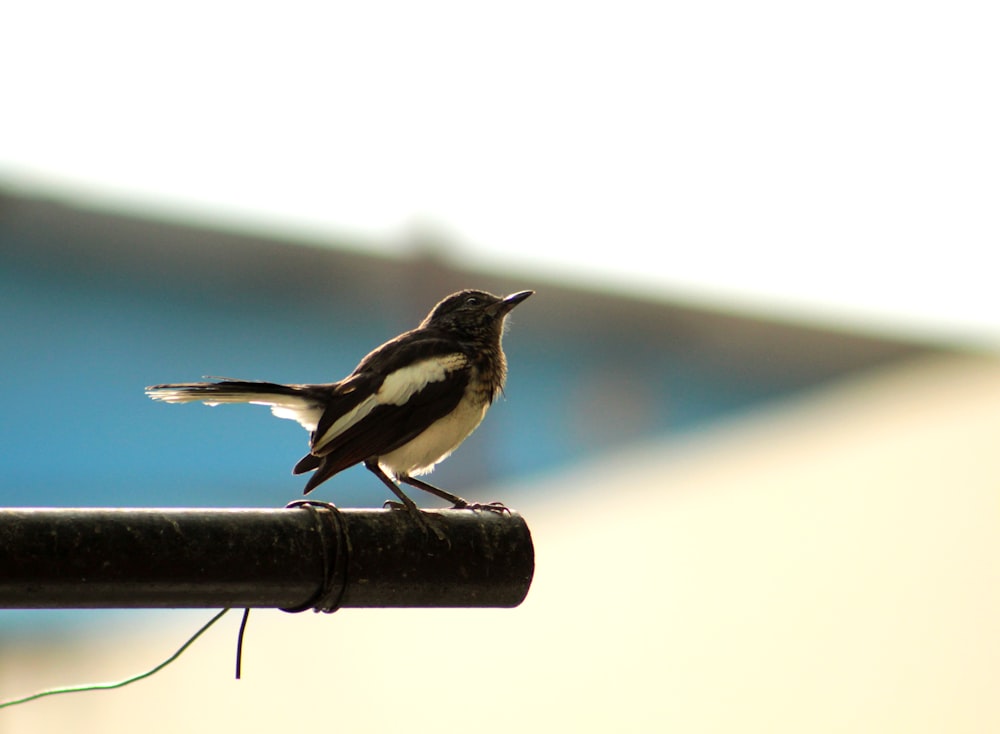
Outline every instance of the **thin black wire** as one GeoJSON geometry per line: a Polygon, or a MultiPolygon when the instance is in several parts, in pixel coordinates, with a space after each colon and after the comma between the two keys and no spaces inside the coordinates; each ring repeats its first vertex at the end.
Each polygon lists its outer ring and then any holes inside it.
{"type": "Polygon", "coordinates": [[[307,500],[297,500],[285,506],[289,508],[304,507],[312,513],[321,542],[323,557],[323,582],[312,597],[301,605],[282,609],[282,611],[297,613],[311,608],[316,612],[333,613],[339,609],[346,589],[346,572],[350,550],[350,544],[345,522],[341,512],[335,505],[326,502],[307,500]],[[324,508],[329,512],[320,512],[318,508],[324,508]]]}
{"type": "Polygon", "coordinates": [[[244,611],[238,633],[235,677],[238,681],[241,677],[242,659],[243,643],[247,624],[251,608],[247,607],[244,611]]]}
{"type": "MultiPolygon", "coordinates": [[[[298,500],[287,504],[286,508],[304,507],[312,513],[320,540],[323,559],[323,582],[312,597],[301,605],[281,609],[286,612],[297,613],[311,608],[316,612],[333,613],[339,609],[346,586],[346,568],[350,545],[343,517],[338,508],[331,503],[308,500],[298,500]],[[329,538],[331,534],[334,538],[335,549],[331,549],[329,538]],[[322,513],[316,508],[325,508],[330,512],[322,513]],[[333,561],[331,564],[331,551],[333,551],[333,561]]],[[[235,676],[237,680],[241,679],[243,644],[250,611],[249,607],[244,609],[237,640],[236,665],[235,676]]]]}

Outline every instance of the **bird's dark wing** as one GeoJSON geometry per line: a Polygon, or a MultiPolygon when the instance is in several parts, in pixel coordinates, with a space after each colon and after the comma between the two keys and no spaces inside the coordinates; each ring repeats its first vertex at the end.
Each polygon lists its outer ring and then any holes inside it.
{"type": "Polygon", "coordinates": [[[315,468],[316,472],[309,480],[304,490],[306,494],[340,471],[373,457],[391,452],[415,438],[433,423],[453,410],[461,399],[467,378],[448,384],[441,382],[431,384],[419,393],[416,398],[402,406],[382,405],[375,408],[363,419],[341,434],[324,448],[321,456],[311,453],[302,459],[295,468],[297,474],[315,468]]]}
{"type": "Polygon", "coordinates": [[[313,435],[311,452],[295,466],[295,473],[318,469],[305,488],[307,492],[339,471],[375,456],[385,454],[405,444],[456,407],[464,394],[472,370],[470,359],[456,347],[454,340],[446,340],[424,334],[408,333],[391,342],[392,349],[381,348],[364,359],[356,372],[342,384],[358,383],[351,400],[340,405],[331,404],[323,414],[313,435]]]}

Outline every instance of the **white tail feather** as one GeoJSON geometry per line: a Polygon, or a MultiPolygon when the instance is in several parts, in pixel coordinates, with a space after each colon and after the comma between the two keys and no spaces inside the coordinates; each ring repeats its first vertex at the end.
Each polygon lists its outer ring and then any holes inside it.
{"type": "Polygon", "coordinates": [[[269,406],[276,417],[294,420],[311,432],[315,430],[323,410],[321,405],[305,396],[252,391],[237,391],[230,388],[224,389],[213,389],[214,385],[209,383],[197,385],[178,385],[147,388],[145,393],[152,399],[173,404],[199,402],[211,406],[242,403],[269,406]]]}

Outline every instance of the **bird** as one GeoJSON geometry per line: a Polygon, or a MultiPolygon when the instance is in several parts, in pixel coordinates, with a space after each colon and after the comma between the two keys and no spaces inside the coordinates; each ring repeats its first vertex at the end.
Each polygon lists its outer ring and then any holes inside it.
{"type": "MultiPolygon", "coordinates": [[[[507,511],[502,503],[475,504],[419,479],[447,457],[478,427],[489,407],[503,390],[508,367],[501,343],[507,315],[535,292],[527,289],[501,298],[484,290],[466,289],[449,295],[435,305],[419,325],[370,351],[347,377],[335,382],[320,384],[295,384],[215,378],[214,382],[169,383],[145,387],[148,397],[167,403],[203,402],[208,405],[247,403],[269,406],[276,417],[294,420],[310,432],[309,451],[293,468],[293,474],[313,473],[304,486],[304,495],[348,467],[361,463],[401,500],[402,506],[420,515],[415,503],[401,489],[398,482],[417,488],[451,503],[454,509],[507,511]]],[[[400,507],[399,503],[387,502],[386,506],[400,507]]]]}

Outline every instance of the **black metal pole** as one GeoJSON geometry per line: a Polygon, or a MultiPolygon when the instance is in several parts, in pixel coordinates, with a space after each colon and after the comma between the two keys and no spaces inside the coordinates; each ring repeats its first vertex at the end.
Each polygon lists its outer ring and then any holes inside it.
{"type": "Polygon", "coordinates": [[[0,608],[98,608],[279,607],[294,611],[313,607],[327,611],[341,607],[512,607],[524,600],[533,576],[534,554],[529,528],[518,514],[463,510],[425,511],[426,525],[418,524],[409,512],[401,510],[338,509],[312,506],[281,509],[0,509],[0,608]]]}

